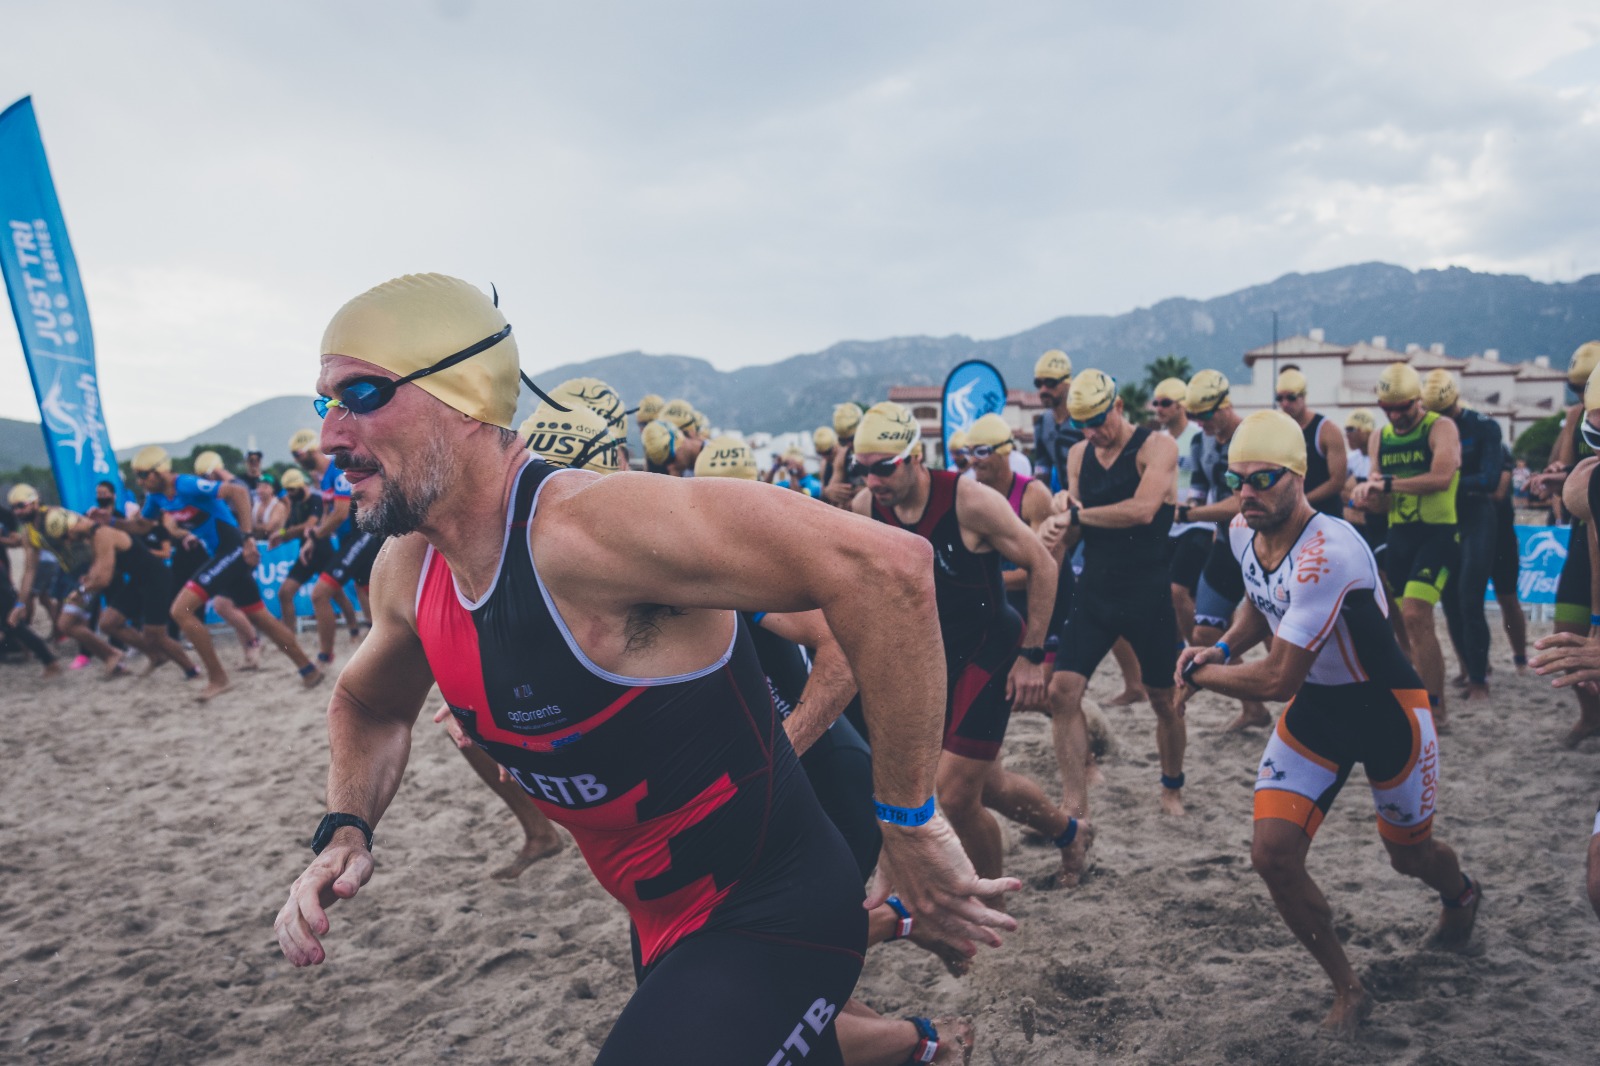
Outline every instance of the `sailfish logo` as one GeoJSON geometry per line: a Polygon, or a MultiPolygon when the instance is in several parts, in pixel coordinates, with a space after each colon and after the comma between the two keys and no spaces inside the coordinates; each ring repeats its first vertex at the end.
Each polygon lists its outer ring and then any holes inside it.
{"type": "Polygon", "coordinates": [[[57,446],[71,448],[74,452],[74,463],[81,463],[83,447],[89,437],[76,412],[78,405],[69,403],[63,399],[60,381],[57,376],[39,405],[46,425],[57,439],[57,446]]]}
{"type": "Polygon", "coordinates": [[[949,392],[946,401],[952,422],[958,430],[965,432],[976,419],[970,394],[979,382],[975,379],[949,392]]]}

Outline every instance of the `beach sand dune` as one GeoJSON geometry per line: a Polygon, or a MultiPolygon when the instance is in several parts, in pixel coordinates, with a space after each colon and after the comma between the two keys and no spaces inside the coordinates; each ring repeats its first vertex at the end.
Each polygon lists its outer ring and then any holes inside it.
{"type": "MultiPolygon", "coordinates": [[[[0,666],[6,768],[0,782],[0,1058],[19,1063],[588,1063],[633,989],[626,920],[570,847],[508,884],[488,878],[521,841],[514,822],[424,713],[404,785],[376,834],[377,874],[361,895],[332,909],[327,964],[298,972],[278,954],[271,919],[311,854],[304,845],[324,810],[327,688],[306,693],[281,658],[257,676],[237,674],[235,689],[201,709],[169,666],[148,680],[100,681],[91,669],[45,684],[32,664],[0,666]]],[[[1485,888],[1477,938],[1465,956],[1420,949],[1438,911],[1435,895],[1389,870],[1359,769],[1319,833],[1310,858],[1356,967],[1380,1003],[1359,1044],[1335,1045],[1314,1036],[1330,998],[1325,978],[1283,925],[1249,862],[1251,791],[1264,734],[1222,735],[1234,708],[1204,693],[1191,704],[1186,819],[1159,816],[1152,716],[1147,707],[1103,709],[1116,746],[1092,802],[1100,830],[1091,875],[1073,892],[1042,890],[1056,857],[1007,826],[1007,865],[1028,886],[1013,901],[1022,928],[961,980],[909,943],[873,951],[857,995],[884,1014],[971,1015],[979,1028],[977,1063],[1436,1064],[1596,1062],[1600,1036],[1600,926],[1583,896],[1582,862],[1600,782],[1600,739],[1566,752],[1557,743],[1574,718],[1572,697],[1512,671],[1508,651],[1496,646],[1493,703],[1456,704],[1442,743],[1443,787],[1437,828],[1485,888]]],[[[1008,762],[1056,787],[1047,719],[1017,715],[1007,747],[1008,762]]],[[[1103,671],[1090,693],[1103,700],[1116,690],[1103,671]]]]}

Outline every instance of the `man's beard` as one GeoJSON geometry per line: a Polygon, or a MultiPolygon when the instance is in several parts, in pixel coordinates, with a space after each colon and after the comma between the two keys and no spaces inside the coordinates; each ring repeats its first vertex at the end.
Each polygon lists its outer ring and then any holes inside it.
{"type": "MultiPolygon", "coordinates": [[[[384,474],[382,490],[376,502],[357,509],[356,524],[362,531],[384,536],[400,536],[414,532],[422,526],[434,506],[444,494],[449,483],[449,454],[443,442],[432,438],[425,452],[408,462],[408,469],[415,472],[409,479],[410,484],[402,484],[399,478],[384,474]]],[[[342,469],[380,469],[372,461],[348,452],[336,452],[334,462],[342,469]]]]}

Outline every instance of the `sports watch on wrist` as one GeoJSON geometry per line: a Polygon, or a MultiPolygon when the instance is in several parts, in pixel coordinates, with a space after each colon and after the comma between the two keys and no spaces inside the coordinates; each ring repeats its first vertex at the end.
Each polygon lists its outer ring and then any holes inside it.
{"type": "Polygon", "coordinates": [[[1045,649],[1041,646],[1033,646],[1031,647],[1021,647],[1018,652],[1019,656],[1036,665],[1043,663],[1045,656],[1045,649]]]}
{"type": "Polygon", "coordinates": [[[337,829],[353,825],[363,833],[367,850],[371,850],[373,836],[372,829],[365,820],[358,816],[346,813],[327,813],[321,821],[309,845],[315,854],[320,854],[328,845],[337,829]]]}

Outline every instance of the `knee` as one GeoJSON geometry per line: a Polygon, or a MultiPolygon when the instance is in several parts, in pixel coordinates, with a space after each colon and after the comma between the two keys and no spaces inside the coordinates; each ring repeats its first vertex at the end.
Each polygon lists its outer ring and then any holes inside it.
{"type": "Polygon", "coordinates": [[[959,821],[982,810],[987,775],[977,776],[959,771],[951,772],[941,767],[936,779],[936,788],[941,809],[954,821],[959,821]]]}
{"type": "Polygon", "coordinates": [[[1420,878],[1428,866],[1434,846],[1430,840],[1417,845],[1396,845],[1388,847],[1391,866],[1396,872],[1409,877],[1420,878]]]}
{"type": "Polygon", "coordinates": [[[1269,843],[1258,838],[1252,842],[1251,855],[1252,869],[1270,886],[1286,884],[1303,872],[1303,864],[1294,850],[1269,843]]]}

